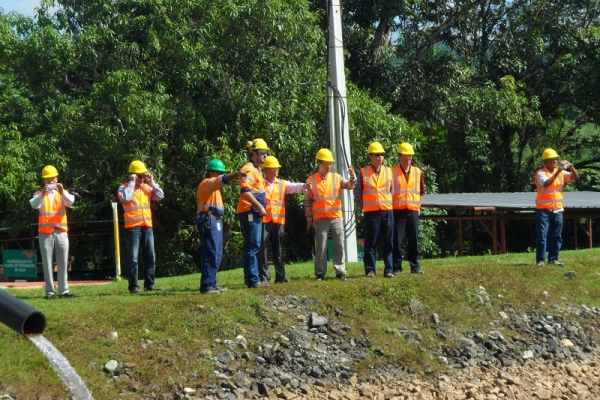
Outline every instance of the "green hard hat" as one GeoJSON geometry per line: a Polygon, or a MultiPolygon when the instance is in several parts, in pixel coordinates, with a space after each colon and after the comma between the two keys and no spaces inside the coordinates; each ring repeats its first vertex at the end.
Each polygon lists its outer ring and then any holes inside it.
{"type": "Polygon", "coordinates": [[[212,159],[207,163],[206,167],[206,171],[212,171],[224,173],[226,172],[225,166],[223,162],[219,159],[212,159]]]}

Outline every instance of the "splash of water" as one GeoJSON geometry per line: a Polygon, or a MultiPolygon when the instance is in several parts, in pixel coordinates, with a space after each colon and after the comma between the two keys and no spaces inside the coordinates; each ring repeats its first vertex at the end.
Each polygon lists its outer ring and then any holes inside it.
{"type": "Polygon", "coordinates": [[[46,357],[61,379],[73,395],[73,400],[94,400],[93,396],[86,386],[82,379],[61,352],[55,348],[53,344],[42,335],[29,336],[29,338],[46,357]]]}

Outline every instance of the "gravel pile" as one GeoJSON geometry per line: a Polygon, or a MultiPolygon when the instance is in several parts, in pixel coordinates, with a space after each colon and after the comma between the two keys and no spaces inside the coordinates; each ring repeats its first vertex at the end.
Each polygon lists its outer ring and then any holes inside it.
{"type": "MultiPolygon", "coordinates": [[[[565,305],[549,311],[518,312],[510,305],[506,305],[487,331],[456,332],[435,313],[427,314],[418,300],[411,301],[407,312],[420,321],[424,332],[404,326],[389,326],[387,331],[416,346],[432,360],[447,365],[442,373],[433,373],[426,364],[420,369],[412,369],[402,365],[387,365],[358,375],[356,367],[364,358],[386,356],[381,348],[376,347],[366,326],[358,335],[343,323],[343,310],[335,309],[332,315],[320,315],[312,311],[318,300],[291,295],[279,297],[270,295],[266,299],[269,306],[263,311],[268,315],[284,314],[293,317],[297,324],[268,338],[257,339],[240,336],[233,338],[217,338],[212,349],[203,349],[202,356],[213,365],[214,383],[208,384],[194,376],[182,377],[187,387],[174,382],[167,388],[151,383],[145,386],[140,383],[135,364],[109,360],[102,366],[102,373],[111,376],[122,389],[122,398],[175,400],[216,399],[317,399],[340,400],[371,399],[381,400],[436,399],[467,399],[486,400],[509,399],[600,399],[600,356],[597,341],[599,335],[600,309],[595,307],[565,305]],[[437,336],[435,345],[425,346],[423,336],[432,332],[427,327],[433,328],[437,336]]],[[[477,296],[478,307],[490,307],[490,298],[481,287],[477,296]]],[[[175,365],[177,360],[161,359],[159,363],[175,365]]],[[[12,400],[11,395],[5,394],[1,399],[12,400]]],[[[152,346],[151,340],[142,346],[152,346]]]]}
{"type": "MultiPolygon", "coordinates": [[[[215,353],[206,348],[203,354],[214,362],[214,373],[218,383],[206,384],[199,381],[191,387],[176,386],[168,393],[162,393],[158,387],[135,387],[135,376],[128,377],[128,366],[117,363],[117,368],[109,373],[133,382],[131,395],[165,400],[186,399],[328,399],[332,400],[377,399],[475,399],[479,400],[512,399],[551,399],[600,398],[600,381],[597,366],[600,360],[597,343],[600,312],[599,308],[565,306],[550,313],[541,311],[519,313],[507,304],[487,332],[456,332],[446,328],[442,319],[436,314],[427,315],[418,300],[413,300],[407,311],[436,329],[439,346],[420,349],[447,366],[443,373],[429,374],[400,365],[390,365],[358,375],[355,365],[366,358],[385,355],[383,350],[374,346],[367,327],[357,336],[351,336],[349,327],[342,323],[343,311],[336,308],[333,315],[320,315],[311,311],[317,300],[290,295],[285,297],[267,297],[271,307],[264,312],[292,314],[297,322],[295,326],[257,343],[243,336],[215,339],[216,347],[226,350],[215,353]]],[[[405,327],[388,327],[388,332],[404,338],[408,342],[421,346],[423,332],[405,327]]],[[[478,301],[483,308],[489,305],[489,297],[482,288],[478,301]]]]}

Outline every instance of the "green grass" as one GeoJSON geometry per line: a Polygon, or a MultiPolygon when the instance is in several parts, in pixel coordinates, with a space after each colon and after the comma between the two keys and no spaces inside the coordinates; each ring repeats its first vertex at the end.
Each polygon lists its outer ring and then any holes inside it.
{"type": "MultiPolygon", "coordinates": [[[[80,286],[71,288],[78,297],[71,299],[43,300],[43,289],[7,291],[44,313],[47,319],[45,336],[61,351],[79,373],[96,399],[112,399],[118,397],[121,390],[130,390],[131,383],[114,381],[102,371],[102,365],[112,358],[129,365],[137,374],[141,398],[145,386],[152,382],[166,392],[175,385],[194,387],[199,382],[206,383],[213,379],[214,360],[204,354],[207,348],[216,356],[227,348],[214,339],[231,340],[241,334],[247,339],[251,350],[276,337],[275,333],[298,324],[294,313],[273,311],[270,301],[277,296],[295,295],[302,299],[310,298],[319,299],[310,310],[332,318],[336,308],[342,310],[341,322],[351,327],[348,337],[359,338],[366,335],[375,343],[372,356],[356,367],[359,371],[378,364],[399,363],[427,372],[443,369],[419,347],[438,348],[445,344],[435,335],[438,328],[430,322],[431,313],[438,314],[450,339],[467,330],[490,331],[490,321],[497,320],[499,311],[509,304],[517,310],[554,310],[554,305],[600,306],[600,249],[561,252],[564,268],[552,267],[541,270],[535,267],[532,254],[521,254],[425,260],[421,263],[426,275],[402,274],[394,279],[365,279],[362,263],[347,264],[349,282],[336,281],[332,267],[327,280],[314,282],[312,262],[286,266],[291,283],[252,290],[244,288],[242,269],[218,273],[219,285],[229,287],[229,292],[219,295],[201,296],[198,291],[199,274],[156,280],[162,291],[129,296],[126,280],[98,286],[80,286]],[[417,331],[424,337],[420,345],[410,344],[397,333],[406,328],[417,331]],[[414,298],[422,302],[424,313],[419,316],[411,315],[408,305],[414,298]],[[476,300],[481,286],[490,297],[491,306],[483,306],[476,300]],[[565,279],[564,272],[575,269],[576,279],[565,279]],[[117,332],[118,340],[108,338],[109,332],[117,332]]],[[[25,338],[2,325],[0,329],[0,394],[4,390],[20,398],[52,397],[65,398],[67,393],[57,375],[36,347],[25,338]]],[[[510,337],[507,327],[496,325],[494,329],[502,330],[510,337]]],[[[378,271],[381,275],[382,267],[379,262],[378,271]]]]}

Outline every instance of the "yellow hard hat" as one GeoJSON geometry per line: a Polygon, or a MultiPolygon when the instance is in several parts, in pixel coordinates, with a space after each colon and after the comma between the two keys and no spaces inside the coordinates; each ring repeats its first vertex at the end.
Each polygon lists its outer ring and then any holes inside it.
{"type": "Polygon", "coordinates": [[[263,139],[259,138],[247,142],[247,147],[250,151],[261,150],[269,151],[270,150],[266,143],[263,139]]]}
{"type": "Polygon", "coordinates": [[[262,168],[281,168],[281,166],[278,161],[274,156],[268,156],[265,158],[265,162],[262,164],[262,168]]]}
{"type": "Polygon", "coordinates": [[[559,156],[554,149],[550,148],[548,148],[544,150],[542,154],[542,160],[553,159],[558,159],[559,157],[559,156]]]}
{"type": "Polygon", "coordinates": [[[369,154],[385,154],[385,151],[382,145],[378,142],[372,142],[369,146],[367,152],[369,154]]]}
{"type": "Polygon", "coordinates": [[[57,170],[54,166],[50,165],[48,165],[44,167],[42,171],[42,178],[44,178],[44,179],[57,177],[59,175],[57,170]]]}
{"type": "Polygon", "coordinates": [[[334,160],[332,152],[328,149],[326,148],[322,148],[317,152],[316,157],[317,160],[328,162],[333,162],[334,160]]]}
{"type": "Polygon", "coordinates": [[[137,174],[146,173],[148,172],[146,166],[142,161],[138,160],[133,160],[135,161],[132,161],[129,167],[129,173],[137,174]]]}
{"type": "Polygon", "coordinates": [[[404,142],[400,144],[398,148],[398,154],[410,155],[414,155],[415,153],[412,145],[407,142],[404,142]]]}

